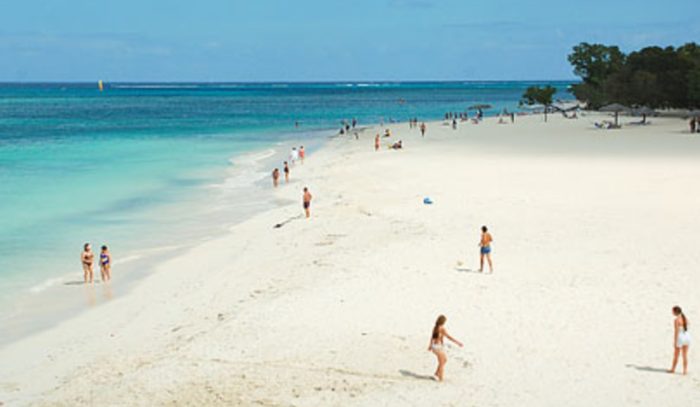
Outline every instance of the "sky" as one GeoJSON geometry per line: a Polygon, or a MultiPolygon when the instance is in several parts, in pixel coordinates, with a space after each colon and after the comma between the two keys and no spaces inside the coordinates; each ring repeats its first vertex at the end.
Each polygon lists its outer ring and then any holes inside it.
{"type": "Polygon", "coordinates": [[[690,41],[700,42],[700,10],[697,1],[623,0],[518,0],[283,0],[0,0],[0,81],[227,81],[231,82],[266,81],[475,80],[566,80],[575,78],[566,57],[573,46],[583,41],[619,45],[625,52],[651,45],[680,45],[690,41]]]}

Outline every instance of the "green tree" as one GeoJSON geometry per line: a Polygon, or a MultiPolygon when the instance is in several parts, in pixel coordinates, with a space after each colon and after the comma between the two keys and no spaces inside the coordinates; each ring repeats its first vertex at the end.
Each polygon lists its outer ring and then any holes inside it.
{"type": "Polygon", "coordinates": [[[582,79],[582,83],[573,85],[572,92],[579,100],[587,102],[592,107],[599,107],[608,102],[605,90],[607,79],[616,74],[623,68],[625,61],[625,55],[615,46],[608,46],[601,44],[590,44],[585,42],[573,47],[573,51],[567,58],[574,68],[574,73],[582,79]]]}
{"type": "Polygon", "coordinates": [[[616,102],[631,105],[644,105],[654,108],[700,108],[700,47],[695,43],[689,43],[677,48],[652,46],[644,48],[626,55],[621,52],[618,47],[595,44],[581,43],[573,48],[573,52],[567,58],[582,81],[572,86],[572,93],[580,100],[587,103],[589,107],[596,108],[609,103],[616,102]]]}
{"type": "Polygon", "coordinates": [[[553,102],[553,97],[557,90],[553,86],[548,85],[544,87],[534,86],[528,87],[524,93],[521,100],[521,104],[525,104],[529,105],[540,104],[544,106],[544,115],[545,123],[547,120],[547,111],[551,106],[553,102]]]}

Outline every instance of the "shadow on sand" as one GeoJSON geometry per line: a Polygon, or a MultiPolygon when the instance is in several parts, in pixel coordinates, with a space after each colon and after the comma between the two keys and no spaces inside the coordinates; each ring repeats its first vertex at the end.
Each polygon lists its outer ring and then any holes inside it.
{"type": "Polygon", "coordinates": [[[486,274],[482,272],[481,272],[477,269],[472,269],[464,267],[457,266],[455,269],[457,272],[463,273],[467,273],[486,274]]]}
{"type": "Polygon", "coordinates": [[[668,373],[667,369],[651,367],[649,366],[640,366],[632,364],[627,364],[626,367],[631,368],[633,368],[640,371],[658,373],[663,373],[668,374],[668,373]]]}
{"type": "Polygon", "coordinates": [[[64,283],[64,285],[70,286],[85,285],[86,283],[82,280],[78,280],[74,281],[69,281],[64,283]]]}
{"type": "Polygon", "coordinates": [[[406,370],[401,369],[403,370],[399,370],[399,372],[402,376],[421,380],[427,380],[434,381],[433,377],[429,375],[422,375],[406,370]]]}

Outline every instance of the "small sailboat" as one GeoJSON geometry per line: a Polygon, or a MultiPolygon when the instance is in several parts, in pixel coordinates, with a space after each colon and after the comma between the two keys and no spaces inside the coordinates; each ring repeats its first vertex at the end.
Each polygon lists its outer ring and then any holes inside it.
{"type": "Polygon", "coordinates": [[[104,89],[104,85],[102,80],[98,80],[98,88],[101,93],[104,89]]]}

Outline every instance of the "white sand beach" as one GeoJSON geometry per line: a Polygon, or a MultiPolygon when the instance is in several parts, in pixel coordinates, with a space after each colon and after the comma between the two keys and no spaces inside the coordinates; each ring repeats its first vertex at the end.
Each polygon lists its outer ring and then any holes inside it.
{"type": "MultiPolygon", "coordinates": [[[[700,360],[696,343],[691,346],[688,376],[666,374],[672,355],[672,305],[681,305],[689,319],[692,335],[700,321],[700,137],[688,134],[685,121],[654,117],[650,126],[626,126],[620,130],[595,130],[596,115],[569,121],[553,114],[545,124],[540,116],[517,117],[515,124],[499,124],[493,117],[478,125],[461,123],[456,131],[438,122],[429,123],[426,138],[405,123],[390,125],[393,133],[379,152],[373,152],[373,136],[382,128],[368,128],[359,138],[337,137],[292,169],[292,182],[273,191],[281,204],[233,227],[228,235],[211,240],[175,257],[167,258],[129,293],[0,350],[0,402],[9,405],[95,406],[130,405],[397,406],[413,405],[498,406],[690,406],[700,400],[700,360]],[[430,381],[437,362],[426,346],[437,315],[446,314],[448,332],[465,343],[464,348],[449,347],[445,383],[430,381]],[[477,273],[479,228],[487,224],[494,237],[494,274],[477,273]],[[302,219],[301,190],[306,185],[314,196],[311,220],[302,219]],[[392,152],[385,145],[403,139],[404,150],[392,152]],[[435,204],[423,205],[423,197],[430,197],[435,204]]],[[[77,295],[100,295],[100,284],[91,292],[84,286],[65,286],[77,295]]]]}

